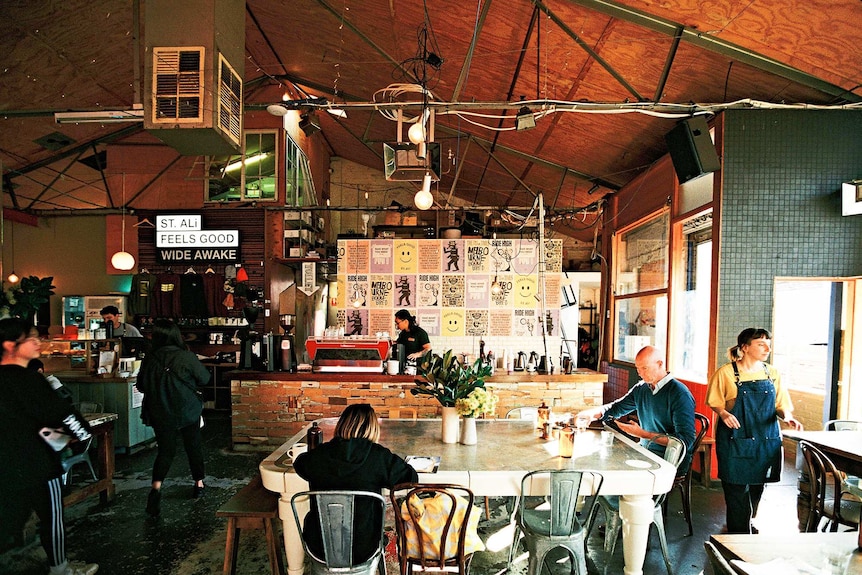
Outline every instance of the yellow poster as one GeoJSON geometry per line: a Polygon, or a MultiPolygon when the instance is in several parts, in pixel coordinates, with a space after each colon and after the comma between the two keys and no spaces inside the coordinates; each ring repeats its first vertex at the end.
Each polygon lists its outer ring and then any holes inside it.
{"type": "Polygon", "coordinates": [[[538,307],[538,287],[537,276],[533,275],[514,275],[514,307],[519,308],[532,309],[538,307]]]}
{"type": "Polygon", "coordinates": [[[463,309],[444,309],[441,315],[441,322],[440,335],[446,337],[465,336],[465,317],[463,309]]]}
{"type": "Polygon", "coordinates": [[[393,241],[393,274],[416,274],[418,269],[418,263],[419,253],[418,240],[410,239],[397,239],[393,241]]]}

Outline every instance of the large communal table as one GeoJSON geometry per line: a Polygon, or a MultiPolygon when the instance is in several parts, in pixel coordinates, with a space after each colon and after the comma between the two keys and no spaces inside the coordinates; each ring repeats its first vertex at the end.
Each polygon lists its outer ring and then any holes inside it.
{"type": "MultiPolygon", "coordinates": [[[[617,434],[611,446],[602,446],[598,431],[588,430],[576,436],[573,458],[562,458],[557,453],[557,441],[539,439],[529,421],[515,420],[478,420],[478,445],[445,444],[441,442],[441,421],[437,419],[405,420],[381,419],[381,443],[400,456],[440,456],[440,463],[436,473],[419,473],[419,481],[425,483],[457,483],[468,487],[477,495],[517,496],[524,473],[539,469],[575,469],[599,471],[604,477],[601,494],[622,496],[620,502],[626,575],[641,575],[654,506],[653,496],[671,490],[676,471],[674,467],[637,444],[617,434]]],[[[288,568],[290,575],[302,575],[304,555],[290,505],[291,496],[308,488],[308,484],[294,473],[287,451],[296,442],[305,440],[305,429],[287,441],[260,464],[263,485],[269,490],[280,494],[279,515],[282,521],[288,568]]],[[[318,421],[326,440],[333,438],[336,418],[327,418],[318,421]]]]}

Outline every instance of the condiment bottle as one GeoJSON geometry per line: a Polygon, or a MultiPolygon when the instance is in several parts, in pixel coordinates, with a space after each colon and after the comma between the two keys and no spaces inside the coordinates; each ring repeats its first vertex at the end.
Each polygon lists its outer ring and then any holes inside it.
{"type": "Polygon", "coordinates": [[[541,406],[537,410],[537,422],[538,428],[544,430],[545,424],[549,422],[550,414],[550,409],[543,400],[541,406]]]}
{"type": "Polygon", "coordinates": [[[319,427],[316,421],[312,423],[312,427],[308,430],[306,440],[307,445],[309,450],[315,448],[321,444],[323,439],[323,432],[319,427]]]}
{"type": "Polygon", "coordinates": [[[565,424],[560,433],[559,444],[559,456],[569,458],[573,456],[574,430],[569,426],[565,424]]]}

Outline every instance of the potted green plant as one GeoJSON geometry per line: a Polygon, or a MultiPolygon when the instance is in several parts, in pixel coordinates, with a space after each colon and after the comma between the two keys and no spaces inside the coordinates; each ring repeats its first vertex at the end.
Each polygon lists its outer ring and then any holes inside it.
{"type": "Polygon", "coordinates": [[[491,375],[491,367],[478,358],[473,364],[463,365],[451,350],[447,350],[442,356],[435,354],[426,355],[417,368],[417,375],[411,392],[414,396],[423,395],[433,396],[442,406],[443,425],[442,436],[444,443],[456,443],[458,434],[458,415],[455,408],[457,400],[467,398],[476,388],[484,388],[486,378],[491,375]]]}
{"type": "Polygon", "coordinates": [[[35,276],[29,276],[21,279],[19,284],[10,286],[0,292],[0,317],[17,317],[34,322],[36,314],[41,306],[49,301],[49,296],[54,295],[53,277],[39,278],[35,276]]]}

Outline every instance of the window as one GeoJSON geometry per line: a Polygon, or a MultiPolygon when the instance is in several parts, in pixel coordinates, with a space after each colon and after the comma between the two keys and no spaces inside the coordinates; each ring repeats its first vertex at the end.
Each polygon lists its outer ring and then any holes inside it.
{"type": "Polygon", "coordinates": [[[288,135],[286,145],[286,159],[285,172],[286,176],[285,197],[285,205],[301,207],[317,205],[317,200],[309,165],[308,159],[299,146],[288,135]]]}
{"type": "Polygon", "coordinates": [[[707,383],[709,356],[712,254],[712,212],[707,212],[688,219],[680,224],[681,238],[674,261],[682,264],[682,269],[674,272],[673,337],[669,361],[673,374],[690,381],[707,383]]]}
{"type": "Polygon", "coordinates": [[[667,290],[668,282],[669,216],[666,210],[659,214],[622,230],[615,235],[614,248],[614,324],[616,336],[614,343],[614,360],[634,362],[636,353],[646,345],[653,345],[666,350],[668,306],[667,290]]]}
{"type": "Polygon", "coordinates": [[[277,174],[278,156],[276,142],[277,133],[273,131],[246,131],[244,137],[244,152],[240,155],[210,157],[209,161],[207,183],[207,201],[241,201],[254,200],[273,201],[277,199],[277,174]]]}

